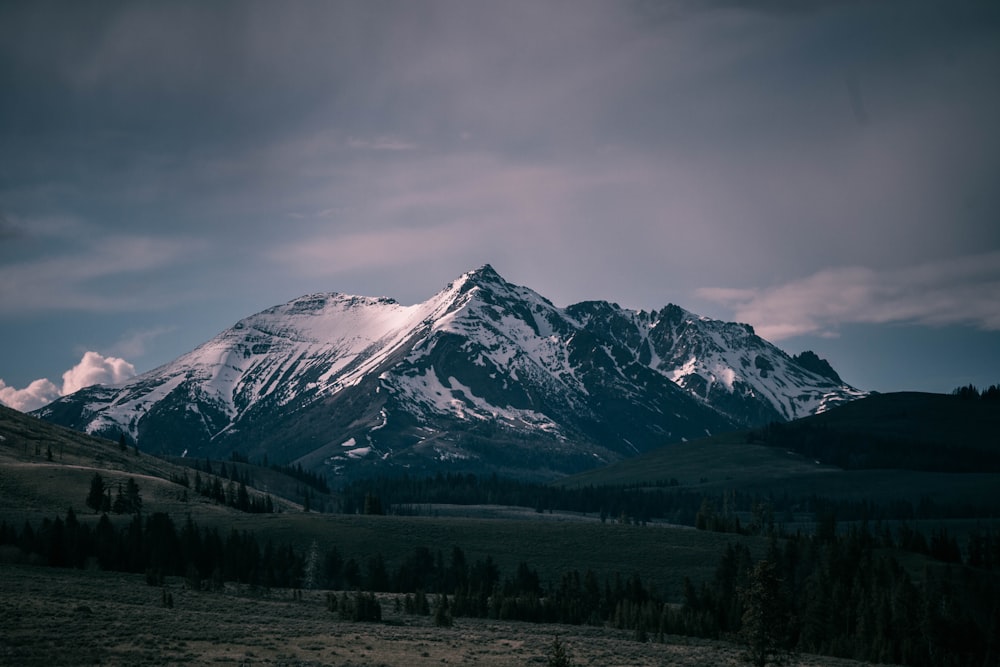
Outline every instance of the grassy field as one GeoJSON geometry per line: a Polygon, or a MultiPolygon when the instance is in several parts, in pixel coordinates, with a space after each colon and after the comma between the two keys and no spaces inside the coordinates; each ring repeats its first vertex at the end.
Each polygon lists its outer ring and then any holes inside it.
{"type": "Polygon", "coordinates": [[[521,560],[537,570],[543,583],[557,583],[563,573],[575,569],[582,573],[590,568],[602,579],[620,573],[625,577],[638,572],[644,582],[673,599],[678,598],[685,575],[697,583],[713,577],[719,558],[727,543],[739,540],[747,544],[755,555],[763,557],[767,547],[767,540],[661,526],[639,526],[570,521],[483,519],[455,517],[408,517],[388,516],[288,514],[282,515],[232,516],[224,525],[293,543],[305,551],[314,543],[322,550],[335,546],[345,558],[354,557],[363,566],[369,557],[382,553],[390,572],[417,547],[424,546],[449,558],[453,546],[460,546],[470,563],[491,556],[505,576],[512,576],[521,560]]]}
{"type": "MultiPolygon", "coordinates": [[[[96,522],[98,516],[84,504],[93,473],[100,472],[111,487],[133,477],[141,490],[144,513],[166,512],[178,526],[189,514],[199,526],[216,528],[225,536],[231,529],[253,532],[261,543],[268,538],[278,544],[291,543],[301,554],[315,547],[322,553],[335,546],[345,560],[354,557],[363,569],[368,559],[381,553],[391,573],[416,547],[426,547],[448,559],[454,546],[462,548],[469,563],[492,556],[504,576],[512,576],[522,560],[538,572],[543,583],[557,583],[564,572],[593,570],[600,579],[639,573],[644,582],[672,599],[678,597],[685,575],[698,583],[713,576],[718,559],[726,544],[736,540],[746,541],[754,553],[762,556],[767,545],[764,540],[653,525],[644,527],[577,519],[558,522],[553,515],[510,511],[487,518],[484,508],[469,512],[477,516],[374,516],[304,513],[298,505],[283,503],[284,512],[273,514],[246,514],[216,504],[168,480],[186,470],[151,456],[120,451],[117,444],[59,428],[23,415],[0,412],[0,503],[0,519],[19,528],[27,520],[37,525],[42,519],[63,516],[71,506],[81,521],[96,522]]],[[[124,525],[131,517],[112,515],[112,521],[124,525]]]]}
{"type": "MultiPolygon", "coordinates": [[[[741,664],[739,647],[727,643],[668,636],[664,643],[640,643],[630,640],[630,633],[596,627],[539,625],[458,618],[453,628],[434,628],[428,618],[395,613],[392,597],[382,596],[383,622],[378,624],[345,623],[326,610],[323,591],[303,591],[300,601],[288,590],[254,591],[232,587],[216,594],[186,590],[179,580],[168,580],[164,589],[147,586],[142,576],[0,565],[0,664],[47,667],[94,664],[132,665],[347,666],[415,667],[448,664],[496,667],[544,665],[555,635],[567,646],[574,664],[610,667],[672,665],[692,667],[741,664]],[[170,593],[174,606],[164,607],[163,593],[170,593]]],[[[818,667],[849,667],[860,663],[823,657],[797,656],[791,664],[818,667]]]]}

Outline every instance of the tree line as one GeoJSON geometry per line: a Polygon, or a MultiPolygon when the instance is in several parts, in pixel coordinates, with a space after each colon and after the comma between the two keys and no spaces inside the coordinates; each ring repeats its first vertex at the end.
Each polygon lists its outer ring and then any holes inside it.
{"type": "Polygon", "coordinates": [[[107,514],[102,514],[94,526],[79,520],[73,510],[68,509],[65,518],[45,519],[35,528],[27,521],[20,530],[4,522],[0,524],[0,545],[16,547],[28,563],[71,568],[99,567],[104,570],[146,574],[150,582],[162,582],[163,576],[182,576],[195,589],[219,587],[227,581],[278,588],[295,588],[301,585],[304,569],[303,556],[289,544],[276,544],[269,539],[261,543],[252,532],[231,530],[226,536],[214,528],[200,528],[189,516],[179,529],[167,513],[158,512],[147,515],[134,514],[129,522],[116,525],[107,514]]]}
{"type": "Polygon", "coordinates": [[[989,664],[1000,655],[1000,534],[975,533],[976,551],[963,566],[946,534],[932,535],[930,543],[941,542],[940,561],[927,558],[914,567],[912,559],[899,559],[900,549],[914,539],[904,528],[898,533],[872,531],[864,524],[852,526],[845,532],[821,529],[814,535],[772,536],[766,559],[755,561],[745,543],[730,543],[721,554],[714,577],[698,586],[686,579],[681,591],[656,591],[636,573],[600,577],[592,571],[568,570],[554,581],[544,582],[526,561],[505,575],[490,555],[471,561],[457,545],[449,553],[418,546],[391,568],[380,553],[366,558],[345,557],[335,546],[321,554],[315,544],[305,552],[242,532],[199,528],[189,516],[179,528],[166,513],[135,514],[127,524],[115,526],[105,513],[92,528],[69,510],[65,517],[17,528],[0,523],[0,546],[13,546],[30,562],[43,565],[145,573],[148,584],[162,584],[164,576],[181,576],[193,590],[211,590],[228,581],[266,588],[315,588],[356,592],[328,599],[328,608],[351,620],[378,620],[382,615],[372,592],[397,593],[409,613],[429,613],[428,595],[436,595],[435,611],[441,618],[476,617],[544,623],[605,625],[629,631],[637,641],[661,641],[667,634],[743,640],[758,665],[790,650],[914,666],[989,664]]]}
{"type": "Polygon", "coordinates": [[[952,392],[953,395],[963,399],[976,400],[978,399],[990,401],[1000,401],[1000,385],[991,385],[987,388],[981,391],[973,384],[956,387],[952,392]]]}
{"type": "Polygon", "coordinates": [[[729,532],[752,532],[755,528],[748,524],[736,528],[739,515],[751,516],[765,506],[776,523],[795,521],[795,515],[835,515],[841,520],[903,520],[990,517],[996,516],[998,507],[943,504],[927,497],[914,501],[902,499],[876,503],[870,500],[831,499],[814,495],[808,497],[792,496],[786,493],[764,495],[731,490],[714,494],[684,488],[676,480],[625,485],[567,488],[489,475],[439,473],[433,476],[380,476],[346,482],[340,492],[340,511],[344,513],[415,515],[434,511],[428,507],[437,504],[477,505],[490,504],[534,508],[537,512],[564,511],[588,514],[606,521],[641,523],[657,520],[694,527],[704,520],[712,524],[708,529],[729,532]]]}

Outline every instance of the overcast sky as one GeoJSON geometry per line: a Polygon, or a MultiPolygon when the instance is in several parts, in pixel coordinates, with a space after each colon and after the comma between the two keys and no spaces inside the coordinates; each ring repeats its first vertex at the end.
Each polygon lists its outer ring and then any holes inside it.
{"type": "Polygon", "coordinates": [[[117,381],[165,363],[254,312],[306,293],[336,291],[422,302],[465,271],[489,262],[508,280],[531,287],[561,306],[585,299],[606,299],[646,310],[672,303],[711,317],[745,322],[790,353],[813,348],[859,389],[949,391],[960,384],[1000,384],[1000,4],[996,2],[642,1],[113,2],[0,2],[0,400],[25,410],[94,381],[117,381]]]}

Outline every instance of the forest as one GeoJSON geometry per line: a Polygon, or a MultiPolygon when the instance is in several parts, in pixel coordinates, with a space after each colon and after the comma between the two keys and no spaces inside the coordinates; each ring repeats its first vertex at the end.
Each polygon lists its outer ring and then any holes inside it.
{"type": "Polygon", "coordinates": [[[303,551],[234,529],[224,536],[213,528],[201,528],[189,517],[178,527],[167,513],[135,514],[117,528],[104,512],[92,527],[69,510],[65,516],[18,528],[0,523],[0,549],[13,550],[29,563],[66,568],[98,567],[105,570],[144,573],[149,586],[162,586],[165,577],[182,577],[187,587],[207,594],[231,581],[253,588],[323,589],[346,592],[329,597],[329,609],[345,620],[378,620],[381,614],[373,592],[398,594],[397,603],[413,614],[435,614],[435,623],[449,624],[457,617],[479,617],[540,623],[607,625],[632,632],[636,641],[663,641],[667,635],[683,635],[741,641],[757,665],[796,651],[917,666],[993,664],[1000,655],[1000,534],[993,531],[973,531],[964,550],[942,529],[927,538],[903,524],[892,530],[885,525],[853,524],[841,531],[833,520],[821,522],[814,534],[781,534],[769,527],[770,546],[764,559],[754,560],[737,535],[719,556],[714,577],[697,587],[688,579],[680,591],[658,591],[644,583],[639,572],[621,572],[600,579],[593,571],[566,571],[554,581],[542,581],[529,562],[521,562],[514,571],[502,572],[490,555],[470,563],[460,545],[417,547],[390,567],[383,555],[342,554],[335,546],[323,553],[314,548],[303,551]]]}
{"type": "Polygon", "coordinates": [[[732,490],[712,494],[678,485],[675,480],[646,484],[563,487],[489,475],[439,473],[433,476],[382,476],[348,482],[341,488],[339,505],[341,513],[378,513],[412,515],[432,513],[435,504],[480,505],[503,505],[533,508],[538,512],[558,511],[577,512],[597,516],[602,520],[635,523],[657,520],[695,527],[699,521],[708,522],[709,528],[732,532],[753,531],[754,527],[747,525],[737,528],[740,515],[751,519],[754,513],[765,507],[777,523],[790,523],[796,515],[835,515],[840,521],[857,520],[909,521],[922,519],[975,518],[989,519],[997,515],[996,502],[977,505],[948,503],[934,500],[928,495],[915,501],[901,499],[885,502],[814,496],[804,497],[770,493],[766,495],[732,490]]]}

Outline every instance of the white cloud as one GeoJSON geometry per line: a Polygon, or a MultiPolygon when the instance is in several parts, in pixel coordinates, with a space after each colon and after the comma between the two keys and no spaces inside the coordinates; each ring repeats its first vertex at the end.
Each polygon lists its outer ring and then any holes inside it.
{"type": "Polygon", "coordinates": [[[823,270],[801,279],[768,288],[745,289],[723,288],[700,288],[697,296],[732,307],[736,320],[751,323],[762,337],[774,341],[803,334],[836,335],[837,326],[854,323],[882,324],[907,323],[932,326],[965,325],[991,331],[1000,331],[1000,251],[924,263],[900,269],[880,270],[863,267],[845,267],[823,270]]]}
{"type": "Polygon", "coordinates": [[[134,376],[136,371],[134,366],[123,359],[115,357],[105,357],[96,352],[87,351],[78,364],[63,374],[62,396],[96,384],[118,384],[134,376]]]}
{"type": "Polygon", "coordinates": [[[0,378],[0,402],[9,407],[22,412],[27,412],[33,410],[49,403],[60,396],[59,388],[47,379],[39,379],[32,382],[25,389],[17,389],[8,385],[0,378]]]}
{"type": "Polygon", "coordinates": [[[62,374],[63,382],[61,389],[49,380],[44,378],[35,380],[22,390],[7,385],[0,378],[0,402],[16,410],[27,412],[41,407],[63,396],[96,384],[118,384],[136,375],[135,367],[123,359],[110,356],[106,357],[96,352],[87,351],[77,365],[62,374]]]}

